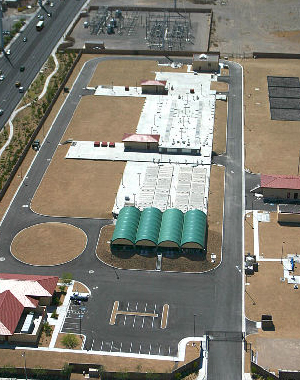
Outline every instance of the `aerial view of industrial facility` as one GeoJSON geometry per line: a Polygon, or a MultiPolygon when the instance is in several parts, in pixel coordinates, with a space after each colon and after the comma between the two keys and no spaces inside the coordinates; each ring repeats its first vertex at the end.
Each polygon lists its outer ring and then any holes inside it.
{"type": "Polygon", "coordinates": [[[299,349],[300,335],[299,309],[300,259],[299,231],[300,221],[300,136],[299,3],[295,0],[282,2],[235,0],[100,1],[96,0],[5,0],[0,3],[0,371],[2,378],[25,379],[170,379],[201,380],[300,379],[299,349]]]}

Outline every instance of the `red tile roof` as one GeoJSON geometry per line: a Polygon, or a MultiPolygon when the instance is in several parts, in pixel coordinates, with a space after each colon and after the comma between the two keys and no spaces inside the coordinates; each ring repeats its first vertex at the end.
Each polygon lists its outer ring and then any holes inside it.
{"type": "Polygon", "coordinates": [[[11,335],[13,334],[25,307],[34,308],[38,306],[39,302],[38,298],[41,296],[46,296],[50,297],[54,291],[58,281],[58,277],[54,276],[42,276],[30,275],[16,274],[0,273],[0,291],[3,290],[0,294],[0,335],[11,335]]]}
{"type": "Polygon", "coordinates": [[[22,280],[25,281],[25,280],[30,281],[35,281],[39,283],[42,287],[50,293],[52,294],[54,291],[56,287],[59,278],[56,276],[52,276],[32,275],[16,274],[4,273],[0,273],[0,279],[22,280]]]}
{"type": "Polygon", "coordinates": [[[161,135],[155,134],[157,135],[145,134],[133,134],[125,133],[123,136],[122,142],[148,142],[150,143],[159,142],[160,136],[161,135]]]}
{"type": "Polygon", "coordinates": [[[167,81],[163,80],[159,81],[155,80],[146,80],[141,82],[141,86],[146,86],[144,85],[149,86],[147,85],[152,86],[166,86],[167,81]]]}
{"type": "Polygon", "coordinates": [[[265,188],[286,189],[291,189],[300,190],[300,176],[277,175],[268,175],[262,174],[261,177],[261,188],[265,188]]]}
{"type": "Polygon", "coordinates": [[[12,293],[8,289],[0,294],[0,335],[13,335],[23,311],[24,307],[12,293]]]}

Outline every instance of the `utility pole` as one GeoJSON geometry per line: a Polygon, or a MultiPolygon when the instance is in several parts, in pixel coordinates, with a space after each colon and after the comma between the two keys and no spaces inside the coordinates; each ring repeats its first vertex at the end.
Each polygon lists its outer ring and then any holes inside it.
{"type": "Polygon", "coordinates": [[[24,357],[24,368],[25,376],[26,380],[27,380],[27,376],[26,361],[26,353],[25,350],[22,354],[22,357],[24,357]]]}

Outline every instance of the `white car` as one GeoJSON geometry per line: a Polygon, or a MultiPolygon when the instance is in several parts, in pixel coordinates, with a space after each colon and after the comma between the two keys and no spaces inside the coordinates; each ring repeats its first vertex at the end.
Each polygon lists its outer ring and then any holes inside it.
{"type": "Polygon", "coordinates": [[[50,7],[54,7],[54,3],[52,1],[50,4],[50,7]]]}
{"type": "Polygon", "coordinates": [[[0,109],[0,116],[2,116],[4,112],[4,110],[2,109],[0,109]]]}
{"type": "Polygon", "coordinates": [[[2,81],[6,78],[5,77],[2,73],[2,75],[0,75],[0,81],[2,81]]]}
{"type": "Polygon", "coordinates": [[[6,55],[10,55],[11,53],[10,49],[6,50],[6,55]]]}

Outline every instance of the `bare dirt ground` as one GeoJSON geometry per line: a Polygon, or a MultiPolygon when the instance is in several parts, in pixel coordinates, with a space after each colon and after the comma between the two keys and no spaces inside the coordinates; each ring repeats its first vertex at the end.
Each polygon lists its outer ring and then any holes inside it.
{"type": "Polygon", "coordinates": [[[244,249],[246,255],[249,251],[252,255],[254,253],[254,249],[253,230],[253,218],[252,213],[248,213],[245,215],[244,222],[245,220],[244,227],[244,249]]]}
{"type": "Polygon", "coordinates": [[[225,152],[226,150],[226,138],[227,116],[227,102],[222,101],[218,100],[220,101],[216,101],[215,111],[214,124],[213,150],[216,154],[221,154],[225,152]]]}
{"type": "Polygon", "coordinates": [[[63,263],[71,260],[81,254],[85,247],[87,239],[85,234],[82,230],[70,225],[62,223],[45,223],[43,224],[38,224],[21,231],[14,239],[11,246],[11,252],[16,258],[26,263],[34,265],[54,265],[63,263]]]}
{"type": "Polygon", "coordinates": [[[75,281],[73,285],[73,292],[86,293],[90,292],[89,291],[87,287],[83,284],[79,282],[75,281]]]}
{"type": "Polygon", "coordinates": [[[54,331],[54,326],[50,326],[51,330],[51,332],[50,336],[47,336],[45,332],[43,331],[42,331],[38,344],[39,347],[49,347],[50,342],[52,337],[53,329],[54,331]]]}
{"type": "MultiPolygon", "coordinates": [[[[55,348],[60,348],[65,349],[67,348],[63,345],[62,340],[66,334],[64,333],[59,333],[57,339],[55,343],[55,348]]],[[[75,334],[77,338],[78,342],[78,344],[72,349],[79,350],[80,350],[82,346],[82,344],[84,337],[82,334],[81,336],[76,334],[75,334]]]]}
{"type": "Polygon", "coordinates": [[[246,316],[253,320],[260,321],[262,314],[271,314],[275,325],[275,331],[265,331],[259,330],[259,334],[248,336],[247,341],[252,343],[252,347],[258,354],[259,364],[266,368],[275,369],[281,368],[296,369],[294,365],[290,367],[292,358],[295,358],[295,351],[299,356],[300,336],[300,322],[299,318],[300,306],[299,298],[300,296],[299,289],[294,290],[293,285],[280,281],[280,277],[283,277],[283,268],[281,262],[260,262],[258,272],[252,276],[248,276],[247,282],[251,284],[246,286],[245,303],[246,316]]]}
{"type": "Polygon", "coordinates": [[[158,66],[156,61],[129,61],[123,60],[121,66],[119,60],[108,60],[100,63],[96,69],[93,77],[88,85],[92,87],[100,85],[129,86],[140,86],[140,82],[144,80],[151,80],[155,79],[155,72],[166,72],[164,71],[173,72],[187,72],[187,68],[184,64],[181,68],[176,69],[166,66],[158,66]]]}
{"type": "Polygon", "coordinates": [[[299,131],[300,125],[300,121],[279,121],[271,120],[268,95],[267,76],[288,76],[299,77],[300,73],[299,60],[255,59],[240,61],[244,68],[244,82],[245,86],[244,91],[245,130],[245,167],[249,169],[253,172],[268,174],[280,174],[297,175],[298,159],[299,155],[300,137],[299,131]]]}
{"type": "Polygon", "coordinates": [[[293,254],[300,253],[300,249],[299,232],[300,234],[299,226],[291,225],[282,225],[277,222],[277,213],[270,213],[270,223],[259,222],[259,237],[260,251],[264,258],[281,258],[282,252],[284,258],[289,254],[293,254]]]}
{"type": "MultiPolygon", "coordinates": [[[[169,372],[199,357],[199,344],[197,341],[193,347],[190,342],[186,349],[185,361],[175,362],[164,360],[142,359],[129,358],[108,356],[77,353],[72,353],[64,352],[63,356],[60,352],[51,352],[51,362],[49,359],[49,352],[45,351],[22,350],[26,352],[26,360],[27,368],[35,368],[40,365],[43,368],[54,368],[58,369],[63,367],[65,363],[72,362],[98,364],[103,365],[106,371],[132,372],[136,371],[143,372],[149,372],[153,373],[158,372],[169,372]]],[[[0,349],[0,355],[1,365],[8,365],[18,367],[24,367],[24,359],[18,350],[14,350],[0,349]]]]}

